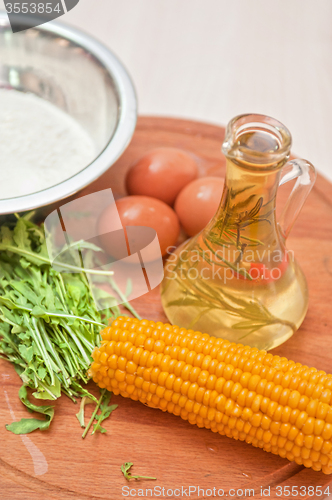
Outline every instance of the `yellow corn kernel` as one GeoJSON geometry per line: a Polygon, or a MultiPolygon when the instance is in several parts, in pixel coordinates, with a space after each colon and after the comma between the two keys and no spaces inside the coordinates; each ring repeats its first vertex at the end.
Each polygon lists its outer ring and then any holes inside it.
{"type": "Polygon", "coordinates": [[[209,372],[205,370],[202,370],[199,375],[198,379],[197,380],[197,384],[202,387],[205,387],[209,376],[209,372]]]}
{"type": "Polygon", "coordinates": [[[171,390],[173,389],[173,385],[176,378],[174,374],[169,374],[165,381],[165,385],[166,389],[170,389],[171,390]]]}
{"type": "MultiPolygon", "coordinates": [[[[246,403],[246,398],[248,391],[248,389],[242,389],[236,400],[237,402],[240,406],[244,407],[246,403]]],[[[216,385],[216,389],[217,391],[217,387],[216,385]]]]}
{"type": "Polygon", "coordinates": [[[196,393],[196,401],[200,403],[202,403],[205,393],[205,388],[203,387],[199,387],[196,393]]]}
{"type": "Polygon", "coordinates": [[[270,398],[272,401],[279,402],[280,397],[283,390],[283,387],[280,385],[276,385],[272,391],[271,394],[270,398]]]}
{"type": "Polygon", "coordinates": [[[319,436],[315,436],[313,443],[313,448],[315,451],[319,451],[321,450],[324,443],[324,439],[323,438],[319,436]]]}
{"type": "Polygon", "coordinates": [[[269,430],[270,429],[272,425],[272,421],[267,415],[263,415],[262,418],[260,425],[261,425],[262,429],[267,430],[269,430]]]}
{"type": "Polygon", "coordinates": [[[252,411],[254,412],[258,412],[260,408],[261,400],[262,402],[263,396],[261,395],[256,395],[251,406],[252,411]]]}
{"type": "Polygon", "coordinates": [[[303,446],[304,441],[305,437],[303,433],[301,432],[299,432],[295,439],[295,441],[296,445],[297,445],[301,447],[303,446]]]}
{"type": "Polygon", "coordinates": [[[157,386],[156,390],[156,394],[161,400],[164,396],[164,394],[166,390],[164,387],[158,386],[157,386]]]}
{"type": "Polygon", "coordinates": [[[233,400],[235,401],[240,394],[242,390],[242,387],[240,383],[238,382],[236,382],[233,387],[230,395],[233,400]]]}
{"type": "Polygon", "coordinates": [[[219,394],[218,393],[216,390],[212,390],[214,391],[211,391],[210,398],[209,406],[213,408],[216,408],[216,401],[219,394]]]}
{"type": "Polygon", "coordinates": [[[289,418],[289,422],[292,424],[295,424],[296,421],[300,413],[301,412],[297,409],[293,409],[291,413],[289,418]]]}
{"type": "Polygon", "coordinates": [[[322,438],[325,440],[330,440],[332,437],[332,424],[326,423],[325,424],[323,430],[321,434],[322,438]]]}
{"type": "Polygon", "coordinates": [[[108,373],[108,367],[106,364],[105,366],[101,366],[100,370],[99,371],[99,375],[103,376],[101,377],[106,377],[108,373]]]}
{"type": "Polygon", "coordinates": [[[329,442],[324,442],[323,446],[322,447],[322,451],[321,449],[322,453],[323,453],[327,455],[331,453],[332,451],[332,442],[328,441],[329,442]]]}
{"type": "MultiPolygon", "coordinates": [[[[135,380],[135,376],[132,374],[128,374],[127,372],[125,380],[127,384],[131,385],[134,384],[135,380]]],[[[113,378],[114,376],[115,371],[114,370],[109,370],[108,373],[113,372],[111,377],[109,374],[109,378],[113,378]]]]}
{"type": "Polygon", "coordinates": [[[294,441],[297,437],[300,432],[295,426],[292,426],[288,434],[288,438],[290,441],[294,441]]]}
{"type": "Polygon", "coordinates": [[[314,431],[315,424],[315,420],[311,417],[309,417],[306,421],[306,422],[301,429],[304,434],[308,435],[312,435],[314,431]]]}
{"type": "MultiPolygon", "coordinates": [[[[250,423],[251,423],[253,427],[257,427],[261,426],[262,421],[262,417],[263,417],[261,413],[254,413],[250,419],[250,423]]],[[[263,425],[262,428],[263,429],[264,429],[263,425]]]]}
{"type": "Polygon", "coordinates": [[[276,436],[278,436],[280,434],[280,430],[281,424],[280,422],[271,422],[271,424],[270,429],[272,433],[276,436]]]}

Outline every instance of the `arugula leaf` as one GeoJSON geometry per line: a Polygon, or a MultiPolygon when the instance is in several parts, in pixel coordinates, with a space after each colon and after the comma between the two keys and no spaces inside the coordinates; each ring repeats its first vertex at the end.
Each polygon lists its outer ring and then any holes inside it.
{"type": "Polygon", "coordinates": [[[110,416],[110,414],[119,406],[116,404],[108,407],[108,410],[103,414],[99,415],[97,420],[97,424],[94,425],[93,432],[90,434],[94,434],[97,430],[101,432],[102,433],[106,433],[107,431],[106,429],[101,426],[101,422],[103,421],[110,416]]]}
{"type": "MultiPolygon", "coordinates": [[[[0,305],[1,307],[1,303],[9,309],[20,309],[20,306],[14,303],[9,297],[1,296],[0,297],[0,305]]],[[[22,308],[23,310],[25,309],[23,308],[22,308]]],[[[3,309],[2,310],[3,312],[3,309]]]]}
{"type": "Polygon", "coordinates": [[[1,226],[0,232],[1,234],[1,240],[3,244],[8,245],[12,245],[13,243],[13,239],[12,232],[9,228],[5,226],[1,226]]]}
{"type": "MultiPolygon", "coordinates": [[[[54,384],[52,385],[43,382],[39,382],[37,391],[32,394],[37,399],[50,400],[50,398],[55,399],[59,398],[61,395],[61,384],[58,378],[55,375],[54,380],[54,384]]],[[[39,378],[44,381],[47,373],[46,369],[42,366],[40,366],[37,371],[39,378]]]]}
{"type": "Polygon", "coordinates": [[[139,479],[144,479],[155,480],[158,478],[153,477],[149,477],[136,475],[132,475],[130,471],[130,470],[133,465],[133,463],[131,462],[126,462],[125,464],[121,465],[121,471],[126,479],[129,481],[132,479],[138,480],[139,479]]]}
{"type": "Polygon", "coordinates": [[[92,435],[98,430],[102,433],[106,433],[107,431],[106,429],[101,426],[101,423],[110,416],[110,415],[118,406],[117,404],[109,406],[109,403],[112,396],[112,392],[108,392],[106,395],[104,402],[100,405],[101,413],[102,414],[98,415],[96,419],[97,421],[93,428],[92,435]]]}
{"type": "Polygon", "coordinates": [[[44,420],[40,420],[35,418],[27,419],[24,418],[17,422],[13,422],[12,424],[6,425],[6,429],[16,434],[26,434],[31,432],[37,429],[44,430],[48,429],[52,420],[54,416],[54,406],[38,406],[31,403],[28,398],[27,392],[26,385],[23,385],[19,391],[19,396],[22,403],[31,411],[37,412],[45,415],[46,419],[44,420]]]}
{"type": "Polygon", "coordinates": [[[33,346],[27,347],[23,344],[21,345],[19,345],[18,348],[22,357],[29,363],[32,361],[34,352],[33,346]]]}
{"type": "Polygon", "coordinates": [[[34,431],[38,429],[41,430],[46,430],[49,428],[51,420],[42,420],[34,418],[29,419],[23,418],[19,421],[11,424],[6,425],[6,429],[11,432],[17,435],[26,434],[34,431]]]}
{"type": "Polygon", "coordinates": [[[31,243],[25,222],[21,219],[19,219],[14,229],[13,234],[13,239],[18,247],[30,250],[31,248],[31,243]]]}

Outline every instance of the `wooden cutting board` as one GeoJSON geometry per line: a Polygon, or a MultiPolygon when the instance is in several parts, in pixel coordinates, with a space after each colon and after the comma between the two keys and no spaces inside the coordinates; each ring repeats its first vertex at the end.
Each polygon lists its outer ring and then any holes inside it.
{"type": "MultiPolygon", "coordinates": [[[[119,406],[105,425],[109,432],[105,435],[97,434],[81,440],[81,429],[75,416],[79,408],[63,396],[56,404],[56,415],[49,431],[33,433],[27,436],[17,436],[5,430],[5,424],[26,417],[26,411],[18,399],[20,380],[10,364],[0,360],[0,498],[4,500],[40,500],[57,499],[94,500],[101,499],[116,500],[124,498],[132,488],[131,495],[150,499],[151,493],[144,490],[157,487],[155,497],[160,490],[160,498],[189,498],[189,486],[191,499],[206,498],[214,491],[235,498],[250,496],[245,490],[255,490],[255,498],[262,498],[261,487],[269,498],[286,498],[287,492],[277,495],[284,486],[294,487],[292,498],[298,493],[299,498],[326,498],[328,484],[332,499],[332,477],[312,471],[248,445],[191,425],[175,416],[163,413],[119,396],[112,398],[119,406]],[[120,470],[121,464],[129,461],[134,463],[133,473],[157,477],[156,481],[126,482],[120,470]],[[326,495],[313,494],[309,487],[320,487],[326,495]]],[[[292,338],[272,352],[332,373],[332,333],[331,310],[332,286],[332,185],[319,175],[317,181],[299,217],[288,241],[288,247],[294,251],[307,277],[310,293],[309,311],[301,328],[292,338]]],[[[129,166],[147,150],[160,146],[178,147],[197,155],[201,175],[225,176],[225,161],[220,151],[225,128],[196,122],[166,118],[140,117],[130,146],[118,162],[97,181],[81,194],[111,187],[116,195],[124,195],[124,177],[129,166]]],[[[159,291],[155,290],[132,302],[138,312],[145,318],[166,321],[160,302],[159,291]]],[[[278,206],[282,208],[292,187],[285,185],[279,191],[278,206]]],[[[88,418],[93,410],[90,404],[85,412],[88,418]]],[[[91,382],[90,389],[99,393],[91,382]]]]}

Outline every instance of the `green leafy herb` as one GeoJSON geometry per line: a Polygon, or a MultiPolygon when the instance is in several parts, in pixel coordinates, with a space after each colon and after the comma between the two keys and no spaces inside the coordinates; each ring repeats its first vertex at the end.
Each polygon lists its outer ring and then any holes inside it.
{"type": "Polygon", "coordinates": [[[93,435],[98,429],[101,433],[105,433],[108,431],[102,427],[101,424],[104,420],[108,418],[110,415],[118,406],[117,404],[109,406],[109,403],[112,396],[112,393],[106,391],[105,398],[104,402],[100,404],[101,414],[97,416],[96,421],[97,419],[97,422],[94,426],[92,433],[93,435]]]}
{"type": "Polygon", "coordinates": [[[139,479],[144,479],[155,480],[158,478],[152,477],[142,476],[136,475],[132,475],[130,471],[130,470],[133,465],[133,463],[129,462],[124,463],[126,464],[121,465],[121,470],[125,478],[129,481],[132,479],[138,480],[139,479]]]}
{"type": "Polygon", "coordinates": [[[24,384],[19,391],[19,396],[22,403],[31,411],[37,412],[42,414],[46,417],[45,420],[35,419],[37,418],[22,419],[9,425],[6,425],[6,429],[16,434],[24,434],[29,433],[37,429],[44,430],[48,429],[53,418],[54,414],[54,408],[51,406],[38,406],[31,403],[28,399],[27,390],[24,384]]]}
{"type": "MultiPolygon", "coordinates": [[[[113,405],[109,406],[110,398],[111,400],[112,393],[107,391],[106,389],[102,389],[100,398],[85,430],[82,435],[83,440],[85,438],[95,419],[97,422],[94,426],[92,434],[94,434],[98,429],[101,433],[105,433],[108,431],[102,427],[101,428],[101,423],[107,418],[109,417],[112,412],[119,406],[117,405],[113,405]],[[101,414],[97,415],[99,408],[101,409],[101,414]]],[[[81,424],[83,428],[85,426],[81,424]]]]}
{"type": "Polygon", "coordinates": [[[103,389],[101,392],[101,396],[97,403],[96,407],[90,419],[88,424],[85,429],[85,430],[82,435],[83,440],[86,436],[94,420],[100,406],[102,402],[106,389],[103,389]]]}
{"type": "MultiPolygon", "coordinates": [[[[112,276],[114,272],[108,271],[83,269],[71,263],[59,263],[61,270],[67,269],[63,274],[54,269],[48,255],[44,227],[38,226],[31,221],[31,215],[18,217],[16,224],[8,224],[0,226],[0,357],[14,364],[16,370],[24,383],[19,394],[22,402],[28,409],[43,414],[46,420],[24,419],[6,426],[8,430],[18,434],[31,432],[36,429],[44,430],[48,428],[54,414],[54,409],[49,406],[37,406],[30,403],[27,394],[28,387],[34,391],[33,395],[36,399],[55,400],[63,393],[75,402],[77,397],[85,398],[78,416],[81,426],[84,419],[84,406],[89,399],[97,403],[97,399],[84,388],[89,379],[87,372],[92,360],[91,353],[100,342],[99,329],[108,323],[108,319],[115,319],[120,313],[119,307],[114,303],[102,316],[96,307],[90,282],[85,273],[99,274],[119,294],[119,290],[112,276]]],[[[93,255],[99,249],[92,244],[79,241],[76,246],[84,248],[93,255]]],[[[138,315],[123,295],[127,307],[134,315],[138,315]]],[[[130,291],[130,283],[126,291],[130,291]]]]}

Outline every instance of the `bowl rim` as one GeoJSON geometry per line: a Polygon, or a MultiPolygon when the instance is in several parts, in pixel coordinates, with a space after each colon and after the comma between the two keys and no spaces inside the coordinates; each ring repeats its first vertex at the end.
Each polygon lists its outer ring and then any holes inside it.
{"type": "MultiPolygon", "coordinates": [[[[119,97],[119,116],[115,131],[101,153],[88,165],[68,179],[46,189],[26,195],[4,199],[0,199],[0,215],[23,212],[32,210],[56,203],[80,191],[99,177],[114,164],[116,160],[120,157],[128,145],[135,130],[137,119],[137,99],[135,89],[129,74],[124,66],[108,47],[83,31],[56,21],[50,21],[45,24],[32,28],[54,34],[66,39],[88,50],[107,70],[112,78],[119,97]]],[[[11,26],[6,12],[0,10],[0,28],[11,26]]]]}

